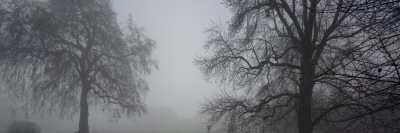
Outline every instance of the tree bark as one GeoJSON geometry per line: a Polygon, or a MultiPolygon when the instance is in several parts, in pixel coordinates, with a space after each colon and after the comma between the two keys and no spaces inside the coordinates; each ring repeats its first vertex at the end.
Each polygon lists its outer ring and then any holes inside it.
{"type": "Polygon", "coordinates": [[[87,81],[82,81],[82,90],[80,102],[80,112],[79,129],[79,133],[89,133],[89,129],[88,122],[89,112],[87,99],[89,88],[87,81]]]}
{"type": "Polygon", "coordinates": [[[312,133],[313,131],[312,118],[312,100],[313,88],[315,83],[314,78],[315,66],[313,62],[312,61],[312,52],[311,48],[306,46],[302,51],[301,73],[300,86],[299,96],[298,101],[299,101],[298,114],[298,125],[299,133],[312,133]]]}

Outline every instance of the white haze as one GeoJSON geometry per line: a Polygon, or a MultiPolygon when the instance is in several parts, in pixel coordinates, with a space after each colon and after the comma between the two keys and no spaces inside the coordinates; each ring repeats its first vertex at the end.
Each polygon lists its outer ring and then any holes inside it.
{"type": "MultiPolygon", "coordinates": [[[[98,131],[102,133],[205,133],[205,121],[199,118],[197,114],[199,104],[204,102],[217,90],[218,86],[205,81],[203,76],[193,63],[194,58],[203,52],[202,46],[207,37],[204,32],[213,20],[214,21],[225,23],[229,20],[230,16],[228,9],[217,0],[112,0],[114,9],[118,15],[118,19],[121,24],[124,24],[130,13],[133,17],[134,21],[139,25],[145,27],[147,36],[157,41],[157,48],[154,52],[154,56],[159,62],[159,70],[154,70],[151,75],[147,77],[151,89],[146,98],[145,102],[149,108],[149,112],[141,117],[133,120],[123,118],[117,121],[104,114],[91,110],[89,118],[89,125],[90,131],[98,131]]],[[[55,117],[32,115],[28,119],[38,124],[42,129],[43,133],[74,133],[78,128],[78,118],[62,119],[55,117]]],[[[0,105],[0,128],[2,133],[12,119],[9,109],[9,105],[4,103],[5,99],[0,105]]],[[[19,111],[15,120],[26,120],[23,112],[19,111]]]]}

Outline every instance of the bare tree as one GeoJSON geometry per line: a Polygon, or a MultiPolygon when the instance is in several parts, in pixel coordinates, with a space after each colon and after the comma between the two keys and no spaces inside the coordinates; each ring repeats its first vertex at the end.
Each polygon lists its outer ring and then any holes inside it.
{"type": "MultiPolygon", "coordinates": [[[[5,34],[2,32],[4,28],[5,19],[7,14],[7,10],[5,8],[6,1],[2,0],[0,0],[0,38],[1,40],[5,40],[3,35],[5,34]]],[[[5,42],[1,41],[0,40],[0,44],[5,42]]]]}
{"type": "Polygon", "coordinates": [[[7,43],[1,46],[2,51],[0,63],[1,75],[8,83],[8,91],[18,95],[27,91],[35,111],[49,110],[47,112],[59,111],[59,115],[72,114],[79,110],[80,114],[79,125],[79,133],[89,133],[88,119],[89,113],[89,106],[105,111],[111,112],[113,116],[118,118],[123,115],[132,116],[139,115],[146,110],[142,98],[149,88],[143,77],[151,72],[156,65],[156,61],[150,57],[156,43],[145,35],[142,28],[133,23],[131,17],[128,21],[126,28],[122,29],[116,21],[116,15],[112,9],[110,0],[51,0],[45,1],[23,0],[12,0],[9,4],[8,9],[10,13],[7,18],[6,28],[7,34],[7,43]]]}
{"type": "MultiPolygon", "coordinates": [[[[243,131],[253,131],[257,125],[268,125],[272,127],[284,123],[291,126],[296,121],[297,128],[293,130],[302,133],[312,133],[315,127],[329,124],[333,127],[317,129],[329,131],[361,131],[362,129],[371,130],[371,126],[385,128],[376,131],[381,131],[389,128],[378,124],[376,117],[384,114],[385,118],[378,121],[386,121],[385,126],[398,122],[398,117],[386,117],[390,113],[389,108],[397,108],[399,103],[382,104],[397,91],[399,83],[396,65],[400,61],[397,55],[399,51],[395,36],[387,36],[388,42],[384,42],[378,37],[383,37],[381,33],[388,33],[383,26],[381,14],[392,14],[393,10],[385,12],[383,6],[398,5],[398,1],[376,1],[314,0],[304,1],[268,0],[226,0],[222,2],[229,7],[234,15],[228,28],[224,28],[221,24],[215,24],[208,30],[209,38],[204,48],[210,51],[209,55],[198,58],[196,62],[207,77],[232,85],[237,90],[245,90],[238,94],[230,94],[224,93],[203,106],[201,113],[209,116],[211,121],[231,121],[230,117],[234,112],[237,120],[243,131]],[[361,130],[361,123],[365,124],[361,130]],[[377,32],[381,36],[376,36],[377,32]]],[[[397,20],[393,19],[391,23],[396,24],[397,20]]],[[[392,35],[399,32],[391,30],[392,35]]],[[[396,111],[391,113],[397,116],[398,112],[396,111]]],[[[393,18],[398,18],[394,14],[393,18]]]]}

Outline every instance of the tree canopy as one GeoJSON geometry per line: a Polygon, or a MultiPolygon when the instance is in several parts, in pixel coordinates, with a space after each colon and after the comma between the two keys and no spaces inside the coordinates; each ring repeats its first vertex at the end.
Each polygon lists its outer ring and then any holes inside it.
{"type": "Polygon", "coordinates": [[[227,28],[220,24],[214,24],[207,31],[209,37],[204,46],[209,53],[196,59],[196,63],[208,78],[228,85],[233,91],[224,92],[202,106],[201,113],[208,117],[214,123],[222,122],[227,128],[235,124],[239,131],[286,132],[295,132],[306,133],[326,131],[331,132],[398,131],[398,110],[393,109],[399,106],[397,100],[391,99],[398,96],[399,76],[398,70],[399,59],[398,32],[398,8],[400,3],[396,1],[384,1],[308,0],[299,1],[275,0],[224,0],[223,2],[234,14],[227,28]]]}
{"type": "Polygon", "coordinates": [[[88,122],[89,106],[111,113],[115,117],[139,115],[145,111],[145,106],[142,100],[149,88],[144,78],[156,66],[156,62],[151,56],[156,42],[144,35],[144,29],[135,24],[130,16],[124,28],[116,21],[116,14],[113,10],[109,0],[48,0],[44,1],[26,0],[11,0],[6,8],[8,12],[2,29],[5,33],[6,43],[1,44],[0,74],[7,83],[8,91],[19,96],[23,92],[28,92],[33,108],[38,111],[56,112],[61,115],[80,113],[79,133],[89,133],[88,122]]]}

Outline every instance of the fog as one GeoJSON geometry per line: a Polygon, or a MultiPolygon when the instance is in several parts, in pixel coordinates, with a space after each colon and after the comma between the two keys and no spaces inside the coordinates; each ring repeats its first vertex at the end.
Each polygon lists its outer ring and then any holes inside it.
{"type": "Polygon", "coordinates": [[[0,115],[0,132],[13,133],[160,133],[216,133],[220,132],[237,133],[297,132],[302,133],[325,132],[400,132],[400,57],[400,1],[386,0],[333,1],[327,0],[294,1],[246,0],[30,0],[0,0],[0,115]]]}
{"type": "Polygon", "coordinates": [[[211,95],[213,91],[217,86],[213,86],[208,82],[205,81],[203,76],[193,62],[196,56],[200,56],[203,51],[202,46],[207,38],[207,34],[204,33],[207,27],[214,21],[223,23],[229,20],[231,16],[228,9],[217,0],[126,0],[114,0],[113,2],[115,11],[118,13],[118,19],[122,22],[131,14],[137,24],[144,26],[150,38],[154,39],[157,43],[157,48],[155,49],[154,56],[159,62],[159,69],[152,72],[148,79],[151,89],[146,101],[147,104],[154,107],[165,106],[176,112],[182,117],[193,118],[196,114],[198,103],[202,102],[211,95]]]}
{"type": "MultiPolygon", "coordinates": [[[[150,86],[150,90],[145,99],[145,103],[148,108],[148,112],[142,116],[132,119],[123,118],[117,120],[106,114],[92,110],[90,111],[89,122],[90,131],[98,131],[102,133],[155,133],[159,132],[172,133],[197,133],[206,132],[205,120],[199,117],[197,113],[199,104],[205,102],[210,97],[217,87],[217,85],[207,82],[196,66],[193,63],[194,58],[202,53],[202,46],[207,37],[204,31],[212,21],[225,22],[229,20],[230,14],[228,10],[218,0],[112,0],[114,10],[117,14],[118,20],[121,24],[125,23],[130,13],[133,17],[134,21],[139,25],[144,27],[148,36],[156,41],[157,47],[153,54],[158,61],[158,70],[153,70],[151,74],[146,78],[150,86]]],[[[37,123],[41,128],[43,133],[71,133],[78,130],[79,112],[74,117],[60,118],[56,116],[40,115],[31,113],[27,116],[23,111],[17,111],[15,119],[12,117],[10,109],[10,100],[2,96],[0,129],[5,129],[12,119],[19,120],[27,120],[37,123]]]]}

